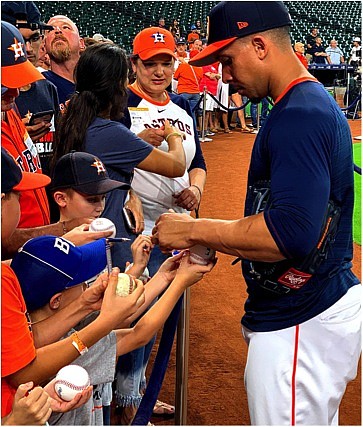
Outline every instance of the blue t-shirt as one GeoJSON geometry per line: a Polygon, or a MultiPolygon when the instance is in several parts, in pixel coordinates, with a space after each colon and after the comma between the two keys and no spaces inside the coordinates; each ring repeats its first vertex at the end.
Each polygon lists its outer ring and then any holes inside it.
{"type": "Polygon", "coordinates": [[[310,319],[327,309],[343,296],[349,288],[359,282],[351,271],[352,249],[352,216],[354,200],[352,146],[350,130],[346,119],[334,100],[318,82],[306,81],[292,87],[274,107],[256,139],[251,158],[245,209],[245,216],[252,214],[253,195],[250,188],[260,181],[271,181],[271,204],[263,213],[268,228],[278,247],[287,259],[297,259],[305,256],[317,245],[328,200],[333,200],[341,209],[341,215],[335,242],[329,251],[328,256],[316,273],[304,286],[285,295],[278,295],[262,288],[257,284],[252,275],[250,262],[246,259],[242,263],[244,276],[247,284],[248,298],[245,304],[245,314],[241,322],[248,328],[255,331],[272,331],[294,326],[310,319]]]}
{"type": "MultiPolygon", "coordinates": [[[[120,181],[131,184],[134,172],[134,168],[146,158],[152,151],[153,147],[139,138],[122,124],[118,122],[108,120],[97,117],[88,128],[84,146],[84,151],[96,155],[104,164],[111,179],[120,181]]],[[[106,200],[105,209],[102,216],[108,218],[115,224],[117,232],[116,237],[128,237],[134,240],[136,236],[128,232],[125,226],[122,210],[128,191],[126,190],[116,189],[106,194],[106,200]]],[[[123,272],[126,261],[132,262],[132,256],[129,243],[115,243],[112,249],[112,255],[113,265],[119,267],[123,272]]]]}
{"type": "Polygon", "coordinates": [[[58,95],[60,106],[60,110],[63,110],[66,102],[73,94],[75,90],[75,83],[68,80],[49,70],[42,73],[46,78],[46,79],[50,81],[57,87],[58,95]]]}

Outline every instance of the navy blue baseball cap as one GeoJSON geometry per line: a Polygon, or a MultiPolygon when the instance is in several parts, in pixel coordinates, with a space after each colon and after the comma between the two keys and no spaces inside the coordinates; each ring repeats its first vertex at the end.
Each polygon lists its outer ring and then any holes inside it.
{"type": "Polygon", "coordinates": [[[13,156],[1,146],[1,193],[7,194],[13,191],[21,191],[32,190],[44,187],[50,183],[51,179],[47,176],[40,173],[34,173],[22,171],[13,156]]]}
{"type": "Polygon", "coordinates": [[[96,275],[105,269],[107,263],[106,254],[106,239],[101,239],[85,245],[80,246],[76,246],[69,241],[61,237],[47,235],[34,238],[27,241],[14,257],[11,263],[11,267],[14,271],[19,281],[26,304],[29,311],[33,311],[46,305],[54,295],[76,285],[80,284],[96,275]]]}
{"type": "Polygon", "coordinates": [[[72,151],[61,157],[57,162],[54,169],[52,183],[49,189],[52,191],[69,188],[88,195],[98,195],[107,193],[117,188],[125,190],[130,188],[129,184],[123,182],[110,179],[105,166],[99,158],[89,153],[72,151]]]}
{"type": "Polygon", "coordinates": [[[203,50],[189,62],[191,65],[198,66],[208,65],[217,61],[217,54],[224,48],[239,38],[276,28],[287,26],[292,24],[291,18],[287,9],[283,2],[267,1],[222,1],[215,6],[211,11],[208,18],[208,42],[207,47],[203,50]]]}
{"type": "Polygon", "coordinates": [[[45,78],[27,59],[24,40],[18,29],[8,22],[1,21],[1,85],[7,88],[19,88],[26,85],[45,78]]]}

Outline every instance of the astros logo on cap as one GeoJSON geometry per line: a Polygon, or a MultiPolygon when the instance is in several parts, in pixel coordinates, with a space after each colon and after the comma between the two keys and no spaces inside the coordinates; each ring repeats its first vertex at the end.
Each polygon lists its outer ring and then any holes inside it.
{"type": "Polygon", "coordinates": [[[25,56],[23,49],[23,44],[20,42],[14,37],[14,44],[12,44],[10,45],[12,46],[7,49],[13,51],[15,55],[14,56],[15,62],[19,57],[24,56],[25,56]]]}
{"type": "Polygon", "coordinates": [[[90,166],[96,167],[97,168],[97,172],[99,176],[101,173],[105,173],[106,171],[106,170],[102,162],[98,160],[94,160],[96,161],[90,166]]]}
{"type": "Polygon", "coordinates": [[[157,42],[164,43],[165,43],[164,36],[164,34],[157,32],[159,33],[155,33],[150,36],[154,38],[154,43],[159,43],[157,42]]]}

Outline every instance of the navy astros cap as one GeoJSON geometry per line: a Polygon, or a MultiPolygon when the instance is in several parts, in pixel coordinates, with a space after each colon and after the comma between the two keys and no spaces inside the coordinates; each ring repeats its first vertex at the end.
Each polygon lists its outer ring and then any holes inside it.
{"type": "Polygon", "coordinates": [[[291,18],[287,9],[283,2],[267,1],[222,1],[215,6],[211,11],[208,17],[208,46],[189,62],[191,65],[198,66],[208,65],[217,61],[217,53],[222,49],[230,44],[238,38],[276,28],[291,25],[292,23],[291,18]]]}
{"type": "Polygon", "coordinates": [[[52,183],[50,190],[54,191],[58,189],[63,189],[70,188],[88,195],[98,195],[107,193],[117,188],[125,189],[129,189],[130,185],[123,182],[110,179],[103,163],[99,158],[91,154],[84,152],[77,152],[73,151],[63,156],[58,160],[54,169],[52,183]]]}
{"type": "Polygon", "coordinates": [[[28,310],[33,311],[46,305],[55,294],[63,291],[66,289],[82,283],[98,274],[105,268],[107,263],[106,254],[106,239],[100,239],[85,245],[76,246],[65,238],[47,235],[49,236],[41,236],[27,241],[14,257],[10,266],[14,271],[18,279],[22,289],[22,293],[28,310]]]}
{"type": "Polygon", "coordinates": [[[182,44],[186,44],[186,39],[181,37],[182,38],[177,39],[176,43],[177,45],[182,44]]]}

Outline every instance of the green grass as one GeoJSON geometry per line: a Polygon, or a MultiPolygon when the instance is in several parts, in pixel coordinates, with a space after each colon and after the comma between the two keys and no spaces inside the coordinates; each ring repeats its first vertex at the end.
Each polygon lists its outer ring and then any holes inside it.
{"type": "MultiPolygon", "coordinates": [[[[353,239],[357,244],[361,245],[361,177],[358,173],[354,173],[355,200],[353,216],[353,239]]],[[[353,150],[354,162],[357,166],[361,167],[361,143],[353,144],[353,150]]]]}

